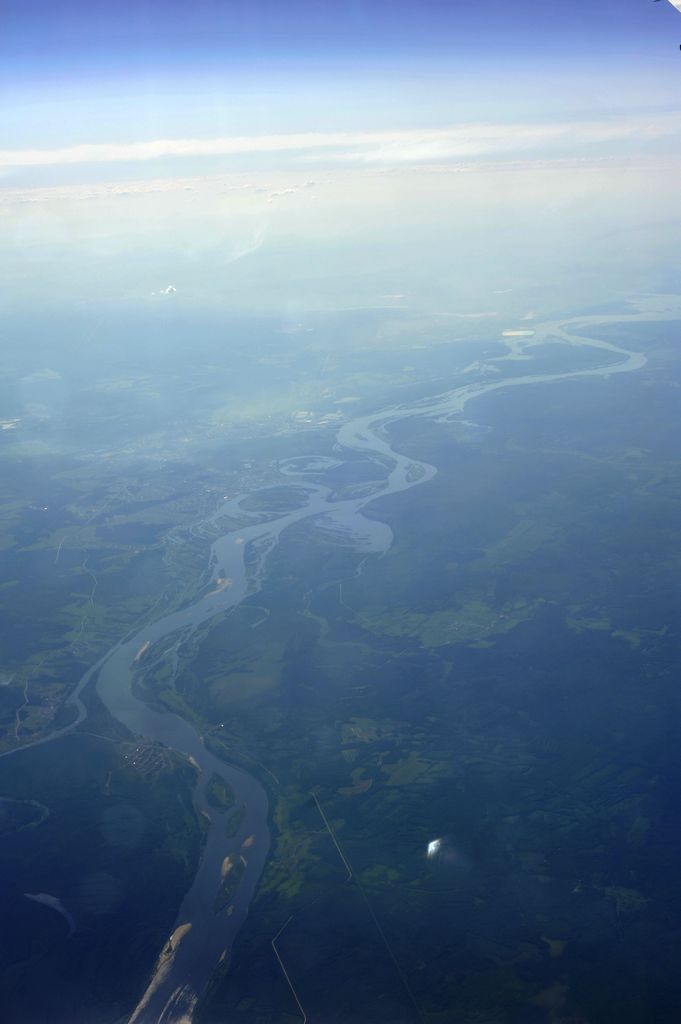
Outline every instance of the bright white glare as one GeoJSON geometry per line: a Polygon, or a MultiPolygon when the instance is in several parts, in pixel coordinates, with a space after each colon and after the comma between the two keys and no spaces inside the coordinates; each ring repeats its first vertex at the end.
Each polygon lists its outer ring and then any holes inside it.
{"type": "Polygon", "coordinates": [[[427,857],[431,858],[437,854],[441,847],[442,841],[439,837],[429,842],[427,848],[427,857]]]}

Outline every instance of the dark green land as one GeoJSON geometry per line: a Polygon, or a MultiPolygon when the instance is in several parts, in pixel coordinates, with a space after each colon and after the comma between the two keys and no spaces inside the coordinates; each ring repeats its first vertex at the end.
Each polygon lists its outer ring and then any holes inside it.
{"type": "MultiPolygon", "coordinates": [[[[357,571],[361,556],[308,521],[289,529],[271,556],[264,589],[231,615],[215,619],[184,648],[177,678],[162,664],[140,677],[140,694],[193,719],[213,749],[258,776],[270,793],[273,848],[227,973],[220,975],[200,1009],[199,1024],[289,1024],[301,1018],[271,945],[275,943],[311,1022],[384,1024],[674,1024],[681,1016],[677,955],[681,924],[681,808],[679,658],[681,529],[678,448],[681,384],[677,323],[598,328],[598,336],[647,353],[650,363],[637,373],[500,391],[468,406],[464,424],[410,420],[394,427],[391,440],[405,454],[439,467],[434,481],[373,505],[368,513],[390,524],[396,539],[390,552],[357,571]],[[426,857],[427,844],[442,839],[437,857],[426,857]]],[[[140,744],[113,723],[90,692],[90,715],[78,734],[0,762],[0,812],[3,939],[3,1001],[18,1022],[73,1021],[75,1007],[89,1024],[116,1020],[134,1005],[192,877],[201,833],[191,806],[192,768],[152,745],[130,763],[140,744]],[[50,892],[62,899],[83,930],[70,937],[60,915],[26,900],[22,893],[50,892]],[[45,1015],[56,992],[63,1017],[45,1015]]],[[[210,537],[188,529],[221,494],[271,484],[252,504],[263,517],[296,505],[299,495],[276,475],[278,459],[332,452],[334,428],[284,429],[281,422],[228,443],[218,439],[186,459],[156,465],[128,460],[117,472],[81,473],[76,460],[14,459],[3,529],[4,598],[10,626],[0,703],[5,747],[31,735],[67,714],[62,701],[84,669],[167,594],[165,607],[177,606],[203,587],[210,537]]],[[[418,397],[419,386],[399,379],[399,352],[381,382],[381,364],[358,358],[332,399],[358,395],[352,415],[394,400],[418,397]]],[[[338,495],[372,481],[371,466],[359,456],[327,479],[338,495]]],[[[595,355],[562,351],[538,353],[535,371],[595,355]]],[[[440,391],[456,346],[444,346],[432,357],[440,391]]],[[[217,807],[230,806],[233,797],[217,778],[208,784],[217,807]]],[[[238,866],[226,874],[216,911],[227,909],[238,866]]]]}
{"type": "Polygon", "coordinates": [[[271,559],[268,585],[257,601],[271,610],[267,621],[251,632],[247,607],[208,634],[180,678],[181,695],[208,721],[225,721],[224,747],[264,764],[280,783],[263,774],[273,800],[274,850],[228,972],[205,1006],[200,1021],[294,1022],[297,1012],[269,942],[292,914],[277,946],[310,1020],[469,1022],[672,1023],[681,1010],[681,987],[675,965],[681,923],[680,700],[678,689],[681,553],[681,473],[677,459],[681,376],[674,324],[602,335],[649,352],[650,365],[637,374],[502,392],[468,407],[466,417],[489,429],[475,431],[418,421],[401,424],[392,435],[402,451],[440,467],[434,482],[371,507],[396,533],[391,553],[352,579],[356,556],[316,539],[308,524],[292,529],[271,559]],[[354,873],[351,881],[311,795],[316,794],[354,873]],[[426,845],[436,836],[444,839],[438,857],[426,859],[426,845]]]}

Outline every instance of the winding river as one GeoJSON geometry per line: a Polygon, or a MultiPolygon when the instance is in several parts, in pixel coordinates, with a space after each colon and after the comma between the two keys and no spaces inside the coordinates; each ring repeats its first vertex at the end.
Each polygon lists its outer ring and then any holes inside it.
{"type": "Polygon", "coordinates": [[[265,791],[257,778],[209,753],[192,724],[176,715],[153,709],[132,695],[133,676],[186,640],[197,628],[219,614],[227,613],[262,587],[269,555],[286,529],[304,519],[315,518],[364,553],[384,553],[392,544],[392,532],[386,524],[361,514],[376,499],[422,485],[436,474],[436,467],[403,456],[389,444],[389,425],[415,416],[446,420],[460,415],[471,400],[499,389],[634,371],[646,364],[643,354],[570,332],[609,323],[677,319],[680,309],[659,306],[626,316],[583,317],[536,326],[533,336],[507,337],[507,355],[474,365],[465,382],[439,395],[388,408],[344,423],[336,433],[335,460],[324,457],[287,460],[279,466],[285,482],[294,483],[306,500],[303,506],[266,517],[244,510],[248,493],[224,501],[208,520],[213,529],[229,521],[233,526],[211,545],[212,591],[203,591],[194,603],[155,620],[118,643],[84,675],[68,702],[77,709],[76,721],[37,742],[43,743],[70,732],[87,714],[79,695],[95,676],[98,693],[111,714],[136,735],[147,737],[192,758],[201,770],[195,793],[196,808],[210,819],[201,860],[193,882],[180,907],[173,932],[128,1024],[178,1024],[191,1021],[195,1005],[219,962],[228,957],[261,874],[269,848],[268,803],[265,791]],[[563,372],[504,376],[502,363],[531,359],[527,351],[548,341],[603,351],[602,365],[563,372]],[[326,467],[343,459],[343,451],[360,452],[377,465],[377,478],[359,497],[339,498],[321,480],[326,467]],[[235,836],[227,838],[227,812],[208,805],[206,784],[214,772],[230,784],[245,813],[235,836]],[[226,856],[245,861],[244,873],[227,914],[213,912],[226,856]],[[143,646],[145,659],[134,660],[143,646]],[[235,519],[248,525],[233,529],[235,519]]]}

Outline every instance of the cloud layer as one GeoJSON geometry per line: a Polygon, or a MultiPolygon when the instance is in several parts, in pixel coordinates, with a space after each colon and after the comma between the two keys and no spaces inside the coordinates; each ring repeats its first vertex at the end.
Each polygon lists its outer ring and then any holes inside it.
{"type": "Polygon", "coordinates": [[[588,149],[608,150],[624,141],[628,147],[681,139],[681,114],[666,114],[654,117],[571,123],[515,124],[465,124],[438,130],[371,132],[309,133],[225,137],[209,139],[163,139],[144,142],[93,144],[83,144],[51,149],[0,149],[0,167],[4,169],[109,163],[162,161],[166,159],[218,157],[269,154],[287,154],[309,162],[329,159],[344,163],[350,162],[395,164],[460,160],[537,152],[575,153],[588,149]]]}

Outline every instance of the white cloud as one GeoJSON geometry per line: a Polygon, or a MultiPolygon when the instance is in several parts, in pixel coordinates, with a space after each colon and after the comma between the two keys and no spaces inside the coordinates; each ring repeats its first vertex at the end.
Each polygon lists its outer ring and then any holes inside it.
{"type": "Polygon", "coordinates": [[[204,176],[198,177],[194,176],[190,178],[157,178],[129,181],[123,185],[114,181],[107,181],[99,183],[71,184],[55,186],[0,188],[0,204],[55,201],[59,200],[74,201],[89,199],[106,199],[129,198],[137,195],[182,192],[210,191],[217,195],[227,194],[242,195],[249,193],[255,194],[267,192],[272,186],[263,187],[251,182],[241,183],[225,183],[222,178],[204,176]]]}
{"type": "Polygon", "coordinates": [[[299,192],[299,188],[295,187],[291,187],[276,191],[270,192],[267,198],[267,203],[271,202],[276,199],[284,197],[288,195],[295,194],[299,192]]]}
{"type": "Polygon", "coordinates": [[[525,124],[466,124],[438,130],[371,132],[308,133],[280,135],[228,137],[209,139],[167,139],[144,142],[83,144],[51,149],[0,149],[0,168],[69,165],[88,163],[143,162],[182,157],[227,157],[235,155],[289,153],[319,158],[322,153],[327,153],[342,161],[354,161],[374,163],[401,163],[426,162],[500,155],[546,149],[573,152],[584,147],[621,141],[650,142],[681,135],[681,114],[662,114],[652,119],[632,118],[593,122],[525,124]]]}

